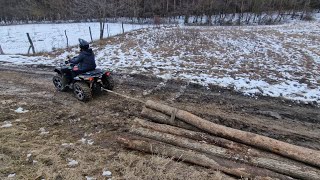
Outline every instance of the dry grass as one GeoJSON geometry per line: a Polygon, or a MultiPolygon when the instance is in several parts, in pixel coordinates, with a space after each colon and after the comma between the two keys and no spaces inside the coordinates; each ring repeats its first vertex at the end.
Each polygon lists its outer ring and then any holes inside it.
{"type": "Polygon", "coordinates": [[[213,179],[222,180],[228,177],[216,171],[210,172],[202,168],[190,166],[186,164],[176,162],[170,159],[153,155],[144,155],[139,153],[129,152],[121,152],[117,154],[109,148],[104,149],[96,146],[86,146],[79,143],[69,146],[61,146],[61,138],[45,136],[39,137],[37,131],[28,131],[24,128],[18,127],[15,123],[14,128],[0,129],[1,144],[0,147],[0,178],[5,180],[8,174],[16,173],[16,179],[68,179],[72,180],[83,179],[87,176],[101,179],[105,179],[102,175],[103,170],[110,170],[113,174],[113,179],[128,179],[132,180],[139,179],[153,179],[158,180],[173,179],[190,180],[195,179],[200,180],[213,179]],[[73,159],[79,162],[79,165],[72,167],[68,166],[68,159],[73,159]],[[32,154],[31,158],[27,158],[27,154],[32,154]]]}
{"type": "Polygon", "coordinates": [[[10,91],[10,89],[6,89],[1,92],[0,111],[0,127],[7,121],[12,122],[12,127],[4,128],[0,128],[0,179],[9,179],[8,174],[16,173],[15,179],[52,179],[56,180],[63,179],[74,180],[85,179],[86,176],[101,179],[107,179],[107,177],[102,176],[102,172],[107,170],[112,172],[112,179],[223,179],[227,178],[222,174],[199,167],[194,167],[183,163],[179,163],[163,157],[148,155],[123,149],[118,145],[112,142],[114,134],[109,131],[115,127],[125,127],[128,122],[125,122],[128,117],[124,117],[123,106],[115,98],[109,103],[113,103],[112,108],[101,112],[94,107],[77,102],[70,94],[60,94],[57,97],[47,96],[37,92],[46,88],[47,93],[51,94],[55,93],[52,86],[48,85],[47,79],[34,79],[31,74],[21,78],[14,73],[8,72],[7,76],[0,79],[0,84],[7,83],[9,79],[13,82],[8,86],[15,87],[16,96],[6,95],[6,91],[10,91]],[[83,144],[79,139],[86,136],[83,133],[93,133],[90,137],[86,137],[94,140],[94,145],[83,144]],[[18,114],[13,111],[20,106],[30,111],[24,114],[18,114]],[[118,105],[123,114],[115,116],[111,114],[118,105]],[[69,159],[76,160],[79,164],[73,167],[68,166],[69,159]],[[41,136],[39,129],[43,127],[50,133],[41,136]],[[93,128],[95,124],[103,126],[100,133],[93,128]],[[21,86],[27,89],[22,97],[19,88],[21,86]],[[34,88],[31,91],[30,87],[41,87],[40,89],[34,88]],[[71,145],[61,145],[65,143],[74,143],[71,145]],[[23,78],[29,79],[27,84],[23,78]],[[79,118],[81,121],[75,121],[79,118]],[[29,158],[26,155],[31,154],[29,158]]]}
{"type": "Polygon", "coordinates": [[[171,159],[158,156],[154,155],[147,155],[141,156],[141,154],[127,153],[120,153],[118,156],[118,160],[116,160],[114,164],[118,171],[122,174],[122,178],[127,179],[133,180],[142,179],[165,180],[196,180],[194,179],[200,180],[215,179],[217,180],[228,179],[228,177],[218,172],[213,171],[209,174],[208,171],[204,171],[203,169],[176,162],[171,159]]]}

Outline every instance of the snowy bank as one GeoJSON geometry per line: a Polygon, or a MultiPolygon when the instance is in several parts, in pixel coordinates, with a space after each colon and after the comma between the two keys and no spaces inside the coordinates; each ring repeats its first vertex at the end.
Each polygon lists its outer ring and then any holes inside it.
{"type": "MultiPolygon", "coordinates": [[[[67,40],[65,36],[65,30],[68,37],[69,42],[69,46],[73,46],[78,44],[78,38],[82,38],[88,41],[91,39],[89,31],[89,27],[91,27],[92,34],[93,40],[99,39],[99,35],[100,31],[99,23],[66,23],[64,24],[32,24],[20,25],[0,26],[0,44],[5,54],[27,54],[30,45],[27,38],[26,33],[29,33],[34,44],[36,52],[48,52],[54,50],[54,49],[65,48],[67,47],[67,40]]],[[[123,32],[121,23],[107,23],[105,26],[105,32],[104,37],[113,36],[119,34],[123,32]]],[[[151,25],[124,24],[124,31],[126,32],[138,29],[145,28],[149,27],[151,25]]]]}

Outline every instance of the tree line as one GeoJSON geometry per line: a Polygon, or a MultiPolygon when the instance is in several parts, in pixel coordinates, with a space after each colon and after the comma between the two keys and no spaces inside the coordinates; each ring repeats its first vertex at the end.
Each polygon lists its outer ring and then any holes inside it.
{"type": "Polygon", "coordinates": [[[189,17],[197,17],[196,20],[206,17],[209,24],[213,21],[222,22],[226,22],[225,18],[231,15],[240,21],[248,21],[257,18],[261,18],[262,14],[266,14],[277,13],[276,20],[280,20],[283,15],[290,15],[293,17],[306,18],[311,11],[320,9],[320,0],[67,0],[69,1],[61,0],[0,0],[0,21],[6,24],[17,21],[46,21],[69,20],[77,20],[126,17],[137,18],[152,18],[156,16],[161,17],[173,17],[184,16],[186,24],[189,20],[189,17]],[[250,17],[247,16],[250,12],[250,17]]]}

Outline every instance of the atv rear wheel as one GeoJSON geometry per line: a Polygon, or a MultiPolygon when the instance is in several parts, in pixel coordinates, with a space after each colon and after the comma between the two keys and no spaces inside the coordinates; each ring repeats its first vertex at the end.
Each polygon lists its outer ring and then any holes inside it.
{"type": "Polygon", "coordinates": [[[67,90],[66,84],[66,80],[64,80],[61,76],[57,75],[53,77],[53,83],[57,90],[63,92],[67,90]]]}
{"type": "Polygon", "coordinates": [[[92,87],[92,91],[93,95],[101,95],[103,91],[102,90],[102,85],[99,83],[94,83],[92,87]]]}
{"type": "Polygon", "coordinates": [[[113,90],[114,88],[114,81],[112,77],[113,76],[109,76],[107,77],[105,76],[102,78],[103,88],[110,90],[113,90]]]}
{"type": "Polygon", "coordinates": [[[76,82],[74,85],[73,89],[74,93],[75,94],[77,99],[84,102],[90,100],[92,98],[92,94],[91,90],[87,84],[82,82],[76,82]]]}

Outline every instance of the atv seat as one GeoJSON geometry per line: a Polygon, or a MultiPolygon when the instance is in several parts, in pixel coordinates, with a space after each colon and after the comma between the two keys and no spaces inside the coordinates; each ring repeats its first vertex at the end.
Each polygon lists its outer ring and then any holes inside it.
{"type": "Polygon", "coordinates": [[[100,69],[94,69],[96,70],[86,72],[81,74],[82,75],[89,76],[93,76],[98,75],[103,73],[104,72],[100,69]]]}

